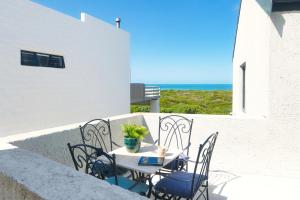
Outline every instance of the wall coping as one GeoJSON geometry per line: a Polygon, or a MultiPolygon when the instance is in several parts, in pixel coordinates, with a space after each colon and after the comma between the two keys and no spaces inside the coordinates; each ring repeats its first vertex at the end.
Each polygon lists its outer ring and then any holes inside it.
{"type": "Polygon", "coordinates": [[[99,200],[110,199],[146,199],[146,198],[134,193],[113,185],[80,172],[78,172],[71,168],[63,165],[34,153],[24,150],[8,146],[6,150],[2,149],[0,152],[0,160],[6,162],[1,162],[0,169],[0,185],[5,186],[10,188],[0,188],[0,193],[5,197],[15,197],[19,194],[12,194],[11,191],[14,193],[22,193],[18,195],[25,195],[33,196],[38,199],[68,200],[69,199],[95,199],[99,200]],[[21,192],[20,191],[20,185],[22,186],[21,192]]]}
{"type": "MultiPolygon", "coordinates": [[[[80,125],[84,125],[87,121],[83,121],[85,122],[79,122],[62,126],[55,127],[53,128],[45,129],[34,131],[19,133],[7,136],[0,138],[0,143],[2,140],[2,143],[9,143],[13,142],[41,136],[51,134],[57,132],[62,132],[68,130],[77,129],[80,125]]],[[[112,121],[121,119],[139,117],[143,115],[140,113],[134,113],[132,114],[127,114],[115,116],[107,118],[101,118],[103,119],[112,121]]],[[[1,147],[1,142],[0,144],[0,149],[1,147]]]]}

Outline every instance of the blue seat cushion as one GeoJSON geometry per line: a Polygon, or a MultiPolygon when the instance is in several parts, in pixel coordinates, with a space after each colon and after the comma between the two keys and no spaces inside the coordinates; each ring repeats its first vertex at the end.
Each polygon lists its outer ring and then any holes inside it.
{"type": "MultiPolygon", "coordinates": [[[[113,169],[111,164],[105,163],[101,161],[98,160],[93,163],[92,164],[91,169],[93,174],[100,174],[106,177],[109,177],[114,175],[113,169]]],[[[116,170],[116,174],[119,175],[123,175],[127,173],[128,171],[128,169],[120,167],[117,167],[116,170]]]]}
{"type": "MultiPolygon", "coordinates": [[[[117,176],[118,182],[118,186],[119,186],[125,189],[130,190],[128,189],[134,185],[136,185],[129,191],[135,192],[141,194],[146,194],[148,190],[148,185],[144,183],[138,183],[135,181],[134,181],[122,176],[117,176]]],[[[115,178],[115,176],[113,176],[105,180],[111,184],[112,184],[116,185],[115,178]]]]}
{"type": "Polygon", "coordinates": [[[116,174],[118,175],[122,175],[126,174],[129,170],[125,168],[121,167],[118,167],[117,165],[116,170],[116,174]]]}
{"type": "Polygon", "coordinates": [[[114,175],[114,172],[111,165],[100,160],[98,160],[94,162],[91,167],[91,170],[94,175],[102,175],[106,177],[109,177],[114,175]]]}
{"type": "Polygon", "coordinates": [[[195,176],[195,183],[193,186],[193,193],[192,190],[192,185],[193,173],[184,172],[182,171],[178,171],[167,176],[162,179],[155,185],[154,189],[157,191],[164,193],[170,194],[178,197],[187,198],[192,198],[199,188],[203,182],[204,181],[208,179],[206,178],[208,177],[197,174],[195,176]]]}

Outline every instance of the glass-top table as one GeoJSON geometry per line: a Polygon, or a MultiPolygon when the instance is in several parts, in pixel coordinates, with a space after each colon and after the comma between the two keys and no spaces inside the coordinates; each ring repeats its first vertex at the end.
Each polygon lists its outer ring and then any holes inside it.
{"type": "Polygon", "coordinates": [[[131,153],[126,150],[126,147],[122,147],[108,153],[111,154],[115,154],[116,158],[116,165],[125,168],[146,174],[154,174],[158,171],[164,166],[165,166],[177,158],[182,152],[182,150],[172,148],[167,150],[165,157],[163,166],[142,166],[138,165],[139,160],[142,156],[149,157],[157,157],[158,155],[157,150],[158,152],[158,146],[157,146],[153,144],[146,143],[142,143],[139,152],[135,153],[131,153]]]}

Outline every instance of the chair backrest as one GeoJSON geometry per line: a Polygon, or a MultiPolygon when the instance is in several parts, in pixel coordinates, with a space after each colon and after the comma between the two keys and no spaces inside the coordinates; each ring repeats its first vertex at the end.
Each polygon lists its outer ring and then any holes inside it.
{"type": "Polygon", "coordinates": [[[112,140],[110,122],[109,120],[97,119],[95,119],[88,122],[84,125],[80,127],[81,136],[84,144],[90,145],[95,147],[97,148],[101,148],[106,152],[112,151],[112,140]]]}
{"type": "Polygon", "coordinates": [[[86,174],[89,174],[96,177],[100,179],[105,179],[105,178],[114,176],[116,184],[118,184],[118,182],[116,174],[116,166],[115,155],[110,155],[104,152],[101,148],[97,148],[91,145],[79,144],[73,146],[68,143],[68,147],[74,164],[76,170],[78,171],[82,169],[86,174]]]}
{"type": "Polygon", "coordinates": [[[177,148],[182,150],[186,149],[187,151],[187,156],[189,153],[189,149],[191,133],[192,131],[193,119],[189,119],[185,117],[178,115],[171,115],[163,117],[159,117],[159,128],[158,141],[158,145],[160,145],[164,146],[168,148],[173,145],[174,146],[175,144],[177,148]]]}
{"type": "Polygon", "coordinates": [[[218,132],[216,132],[208,137],[203,144],[200,145],[196,161],[194,169],[194,172],[192,182],[192,186],[191,190],[193,195],[195,188],[199,188],[203,182],[204,181],[208,180],[209,171],[210,163],[214,147],[218,136],[218,132]]]}

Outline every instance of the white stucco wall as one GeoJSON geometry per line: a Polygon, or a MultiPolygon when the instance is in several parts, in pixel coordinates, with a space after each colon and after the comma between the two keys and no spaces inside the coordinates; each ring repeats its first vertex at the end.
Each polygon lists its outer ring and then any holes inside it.
{"type": "Polygon", "coordinates": [[[293,12],[280,12],[272,13],[271,17],[274,25],[272,26],[270,50],[271,51],[270,64],[270,126],[271,131],[275,133],[272,140],[278,140],[277,145],[273,146],[274,151],[278,152],[277,156],[279,156],[291,161],[282,164],[292,172],[297,171],[300,167],[297,161],[300,154],[300,150],[299,146],[300,142],[300,134],[299,136],[300,125],[300,70],[299,66],[300,62],[300,11],[295,11],[293,12]],[[290,156],[287,152],[293,152],[290,156]]]}
{"type": "Polygon", "coordinates": [[[39,5],[28,0],[0,0],[0,58],[1,62],[0,71],[0,137],[21,132],[21,133],[85,121],[90,119],[128,113],[130,104],[130,79],[129,56],[129,34],[124,31],[88,15],[83,15],[81,20],[70,17],[39,5]],[[64,56],[66,69],[62,69],[20,66],[20,49],[64,56]]]}
{"type": "Polygon", "coordinates": [[[270,62],[270,103],[270,111],[272,119],[278,119],[293,122],[299,124],[300,110],[300,70],[299,66],[300,60],[300,11],[293,12],[278,12],[272,13],[271,17],[274,24],[272,27],[270,49],[271,53],[270,62]]]}
{"type": "Polygon", "coordinates": [[[269,87],[268,83],[269,75],[269,59],[270,29],[271,21],[268,14],[271,9],[271,0],[242,0],[240,15],[236,39],[235,50],[233,60],[233,115],[239,115],[246,114],[249,116],[263,117],[268,116],[269,102],[268,96],[269,94],[269,87]],[[246,107],[245,114],[242,107],[242,71],[240,67],[246,61],[246,107]]]}
{"type": "MultiPolygon", "coordinates": [[[[4,142],[9,143],[20,148],[24,149],[43,155],[43,156],[56,161],[67,166],[74,167],[67,145],[68,142],[72,145],[78,144],[82,144],[82,139],[80,134],[79,125],[85,124],[85,122],[81,122],[83,123],[78,123],[49,129],[8,136],[1,139],[4,142]]],[[[138,114],[127,114],[129,115],[124,115],[112,117],[109,118],[110,120],[112,135],[112,140],[119,145],[123,146],[123,134],[121,130],[122,124],[129,123],[144,124],[144,120],[142,115],[138,114]]],[[[117,146],[113,146],[114,149],[117,146]]],[[[108,142],[106,145],[109,146],[108,142]]]]}

